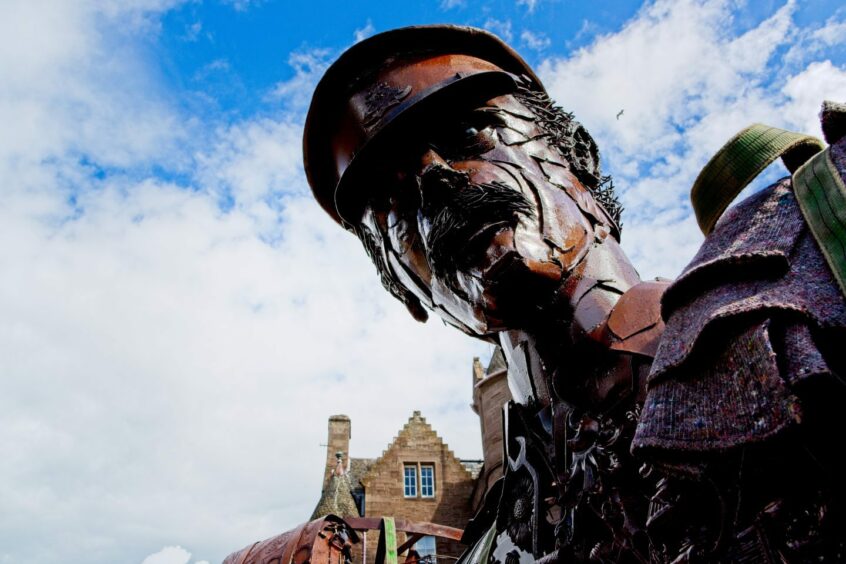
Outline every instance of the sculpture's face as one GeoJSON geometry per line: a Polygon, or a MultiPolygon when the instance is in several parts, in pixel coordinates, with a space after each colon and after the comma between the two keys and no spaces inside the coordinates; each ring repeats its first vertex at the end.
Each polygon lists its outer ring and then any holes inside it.
{"type": "Polygon", "coordinates": [[[496,97],[482,106],[446,114],[431,115],[405,129],[372,159],[365,180],[373,196],[365,207],[360,226],[375,235],[376,250],[401,284],[450,322],[479,335],[524,325],[536,311],[554,299],[563,279],[587,253],[595,238],[607,234],[607,219],[588,191],[573,175],[557,148],[553,147],[532,111],[513,95],[496,97]]]}

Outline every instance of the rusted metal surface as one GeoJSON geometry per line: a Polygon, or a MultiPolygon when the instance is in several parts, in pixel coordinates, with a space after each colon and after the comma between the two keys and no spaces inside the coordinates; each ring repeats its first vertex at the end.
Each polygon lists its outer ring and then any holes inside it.
{"type": "MultiPolygon", "coordinates": [[[[451,540],[460,541],[463,531],[459,529],[433,523],[411,521],[394,517],[395,530],[411,534],[419,534],[427,536],[434,536],[451,540]]],[[[381,518],[371,517],[350,517],[345,519],[350,527],[358,531],[375,530],[379,530],[381,522],[381,518]]]]}
{"type": "Polygon", "coordinates": [[[290,531],[257,543],[231,554],[224,560],[224,564],[303,564],[307,562],[333,563],[342,562],[349,558],[352,545],[358,542],[358,537],[354,530],[341,519],[334,516],[328,516],[301,525],[290,531]]]}
{"type": "Polygon", "coordinates": [[[425,536],[423,533],[415,533],[408,535],[406,542],[401,545],[397,548],[397,553],[402,554],[413,547],[419,540],[425,536]]]}
{"type": "MultiPolygon", "coordinates": [[[[846,308],[791,200],[789,183],[772,186],[725,216],[677,283],[643,282],[620,247],[620,209],[609,178],[601,173],[597,144],[577,121],[550,101],[539,80],[516,54],[484,31],[439,26],[389,32],[360,42],[331,67],[318,87],[308,117],[304,143],[307,175],[316,197],[329,214],[360,238],[387,288],[420,321],[431,312],[469,335],[500,344],[507,360],[509,384],[515,400],[504,413],[507,471],[496,496],[488,496],[465,541],[486,543],[466,558],[489,554],[492,562],[735,562],[846,561],[846,509],[841,481],[846,469],[837,456],[843,445],[839,408],[846,399],[844,387],[846,308]]],[[[829,105],[823,115],[826,132],[841,132],[841,111],[829,105]]],[[[846,140],[833,145],[831,156],[841,175],[846,171],[846,140]]],[[[378,523],[359,521],[355,528],[369,529],[378,523]]]]}
{"type": "MultiPolygon", "coordinates": [[[[350,558],[351,547],[359,542],[359,536],[355,531],[379,530],[383,528],[384,518],[366,517],[351,517],[342,519],[332,514],[301,525],[294,529],[266,540],[257,542],[241,550],[231,554],[224,560],[224,564],[303,564],[308,562],[325,564],[343,562],[345,558],[350,558]]],[[[460,542],[463,530],[427,522],[418,522],[402,519],[393,519],[393,530],[406,533],[409,539],[399,547],[394,546],[394,554],[404,554],[422,536],[433,536],[460,542]]]]}

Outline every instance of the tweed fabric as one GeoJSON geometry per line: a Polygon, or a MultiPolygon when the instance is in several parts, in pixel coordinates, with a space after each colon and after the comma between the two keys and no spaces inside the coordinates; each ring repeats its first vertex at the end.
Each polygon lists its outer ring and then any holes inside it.
{"type": "MultiPolygon", "coordinates": [[[[821,375],[831,375],[830,367],[814,342],[815,335],[846,329],[846,304],[821,252],[810,234],[793,195],[789,179],[785,179],[737,204],[725,214],[690,264],[664,294],[662,308],[666,328],[649,375],[646,401],[632,445],[634,451],[675,449],[679,452],[715,452],[767,439],[801,420],[800,384],[821,375]]],[[[846,139],[841,139],[831,150],[842,177],[845,170],[846,139]]]]}
{"type": "Polygon", "coordinates": [[[695,259],[664,295],[662,310],[667,326],[650,374],[650,382],[657,381],[682,364],[714,322],[745,314],[768,310],[799,316],[820,327],[846,327],[846,305],[823,257],[805,225],[790,188],[789,181],[783,181],[749,198],[726,215],[720,225],[732,229],[718,229],[705,243],[695,259]]]}
{"type": "Polygon", "coordinates": [[[792,389],[797,389],[804,382],[823,376],[829,377],[832,372],[821,352],[817,347],[807,325],[800,323],[793,323],[785,327],[780,344],[782,365],[781,372],[785,379],[792,389]]]}
{"type": "MultiPolygon", "coordinates": [[[[846,181],[844,177],[844,171],[846,171],[846,136],[838,142],[830,146],[830,156],[835,166],[841,174],[841,177],[846,181]]],[[[846,121],[845,117],[843,121],[846,121]]]]}
{"type": "Polygon", "coordinates": [[[651,446],[685,450],[723,449],[747,442],[763,440],[777,433],[800,417],[798,402],[780,377],[775,354],[770,344],[768,319],[728,334],[728,346],[713,351],[709,346],[700,350],[682,375],[652,388],[647,395],[645,410],[649,415],[640,425],[636,441],[639,448],[651,446]],[[668,434],[666,430],[676,431],[668,434]]]}

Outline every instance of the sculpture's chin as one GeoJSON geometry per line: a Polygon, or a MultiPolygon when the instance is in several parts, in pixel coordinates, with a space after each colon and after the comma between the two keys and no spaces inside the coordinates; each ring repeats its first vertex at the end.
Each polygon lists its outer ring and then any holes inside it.
{"type": "Polygon", "coordinates": [[[549,308],[557,298],[564,273],[559,264],[551,261],[543,261],[522,256],[515,251],[506,255],[490,269],[484,282],[483,307],[487,318],[496,320],[500,329],[519,329],[538,323],[544,315],[552,313],[549,308]]]}

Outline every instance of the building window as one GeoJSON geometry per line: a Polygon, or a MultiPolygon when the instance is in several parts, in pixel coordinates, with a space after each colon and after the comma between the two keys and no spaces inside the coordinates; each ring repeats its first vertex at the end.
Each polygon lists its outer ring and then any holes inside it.
{"type": "Polygon", "coordinates": [[[436,554],[436,539],[432,536],[424,536],[417,541],[415,548],[420,556],[421,562],[429,562],[433,563],[437,561],[436,554]]]}
{"type": "Polygon", "coordinates": [[[420,469],[421,473],[421,481],[420,479],[421,487],[421,497],[427,498],[431,498],[435,496],[434,471],[434,466],[430,465],[421,465],[420,469]]]}
{"type": "Polygon", "coordinates": [[[404,497],[417,497],[417,469],[416,465],[404,465],[404,497]]]}

